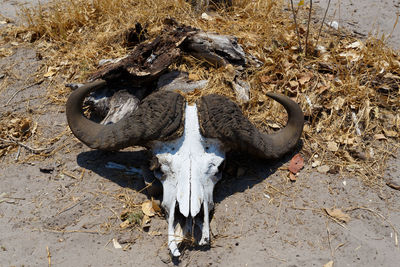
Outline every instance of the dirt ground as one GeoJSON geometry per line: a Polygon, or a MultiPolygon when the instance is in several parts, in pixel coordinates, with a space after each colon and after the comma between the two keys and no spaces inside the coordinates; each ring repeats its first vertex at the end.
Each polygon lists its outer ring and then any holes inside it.
{"type": "MultiPolygon", "coordinates": [[[[327,22],[337,21],[341,27],[351,30],[361,38],[369,37],[369,35],[386,40],[386,43],[396,49],[400,49],[400,25],[396,24],[396,20],[400,14],[400,0],[384,0],[378,1],[366,0],[362,1],[350,0],[342,0],[340,1],[329,1],[331,2],[327,18],[327,22]]],[[[322,9],[318,12],[322,15],[328,4],[329,0],[318,0],[314,2],[322,9]]]]}
{"type": "MultiPolygon", "coordinates": [[[[215,191],[216,206],[211,224],[213,238],[210,248],[187,247],[178,261],[170,258],[167,243],[167,223],[163,217],[153,217],[148,232],[136,228],[120,229],[120,215],[124,208],[122,198],[131,198],[132,202],[140,203],[148,198],[145,194],[137,192],[144,186],[138,177],[120,170],[108,168],[110,162],[132,166],[139,165],[144,153],[130,150],[114,153],[90,150],[70,135],[64,135],[60,139],[56,138],[53,145],[59,148],[52,156],[44,160],[26,159],[32,153],[23,148],[0,158],[0,266],[235,266],[324,266],[333,260],[334,266],[398,266],[400,261],[400,250],[398,244],[398,232],[400,228],[400,192],[384,185],[375,188],[364,185],[362,181],[350,175],[320,174],[308,164],[299,174],[295,183],[289,182],[284,169],[292,155],[279,162],[248,161],[244,159],[238,177],[231,178],[226,175],[215,191]],[[350,216],[350,221],[345,224],[328,216],[324,208],[338,208],[350,216]],[[119,242],[123,249],[115,248],[113,239],[119,242]]],[[[47,90],[52,84],[48,81],[28,87],[34,82],[28,77],[42,64],[33,46],[14,46],[14,54],[0,59],[0,85],[6,78],[13,82],[10,86],[0,89],[0,115],[5,116],[9,113],[31,117],[37,123],[43,139],[54,138],[68,130],[63,107],[49,100],[47,90]]],[[[376,1],[363,1],[363,5],[369,3],[369,8],[360,7],[358,1],[342,0],[341,19],[356,31],[367,34],[371,29],[371,25],[378,25],[383,30],[391,30],[389,22],[381,24],[381,17],[371,10],[378,10],[376,1]],[[369,11],[377,16],[376,24],[371,24],[369,11]]],[[[388,159],[385,181],[394,180],[400,183],[400,154],[388,159]]],[[[395,9],[399,10],[399,1],[380,1],[379,11],[391,15],[395,9]]],[[[0,6],[1,14],[13,18],[16,1],[1,1],[0,6]]],[[[389,42],[398,47],[400,43],[400,35],[397,29],[389,42]]],[[[33,144],[38,137],[33,135],[27,144],[33,144]]],[[[319,1],[321,5],[328,1],[319,1]]]]}

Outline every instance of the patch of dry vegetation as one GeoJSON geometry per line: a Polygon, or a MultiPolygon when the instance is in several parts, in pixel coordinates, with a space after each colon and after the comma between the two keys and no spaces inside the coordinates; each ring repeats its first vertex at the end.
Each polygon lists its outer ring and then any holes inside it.
{"type": "MultiPolygon", "coordinates": [[[[144,26],[150,39],[156,37],[163,28],[163,20],[168,16],[180,22],[203,30],[236,36],[246,52],[256,57],[264,63],[263,67],[248,70],[245,78],[251,83],[251,100],[241,106],[246,115],[260,127],[273,128],[280,127],[272,121],[278,119],[282,126],[286,120],[281,108],[266,97],[266,92],[275,91],[288,95],[300,103],[306,117],[303,139],[304,144],[302,152],[313,166],[324,172],[350,171],[356,173],[372,184],[380,184],[386,158],[394,154],[399,145],[400,120],[399,110],[400,60],[398,53],[385,46],[378,40],[369,40],[364,43],[330,29],[324,29],[319,39],[320,47],[313,47],[320,25],[312,25],[309,39],[310,55],[306,57],[299,49],[296,31],[289,5],[281,1],[241,0],[233,1],[233,7],[226,9],[221,8],[209,19],[203,19],[192,11],[191,6],[184,0],[169,1],[165,0],[144,1],[80,0],[53,0],[49,4],[22,10],[21,14],[25,19],[25,26],[8,28],[10,40],[15,37],[35,43],[47,65],[41,71],[46,79],[63,78],[65,82],[84,81],[88,74],[94,71],[100,59],[121,57],[127,54],[130,48],[124,40],[124,33],[138,22],[144,26]]],[[[188,72],[199,79],[211,79],[208,86],[204,91],[192,93],[192,97],[213,92],[223,94],[235,99],[235,91],[226,84],[230,77],[229,69],[212,67],[189,56],[185,56],[174,67],[188,72]]],[[[307,7],[301,7],[297,15],[301,40],[304,45],[307,21],[307,7]]],[[[62,96],[62,103],[69,93],[60,82],[51,93],[62,96]]]]}

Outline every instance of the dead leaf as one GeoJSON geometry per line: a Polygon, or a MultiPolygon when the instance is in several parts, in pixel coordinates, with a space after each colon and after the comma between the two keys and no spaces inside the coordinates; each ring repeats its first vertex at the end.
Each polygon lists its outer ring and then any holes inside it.
{"type": "Polygon", "coordinates": [[[311,73],[305,73],[307,74],[303,74],[299,79],[300,80],[298,80],[301,85],[303,85],[308,82],[310,81],[313,76],[313,74],[311,73]]]}
{"type": "Polygon", "coordinates": [[[364,47],[364,45],[361,41],[358,41],[354,42],[346,46],[347,49],[360,49],[364,47]]]}
{"type": "Polygon", "coordinates": [[[154,209],[153,208],[153,201],[151,200],[149,200],[142,203],[142,210],[145,215],[149,217],[151,217],[155,215],[156,213],[154,209]]]}
{"type": "Polygon", "coordinates": [[[45,78],[48,78],[53,76],[57,73],[58,69],[59,68],[53,67],[49,67],[48,70],[44,75],[45,78]]]}
{"type": "Polygon", "coordinates": [[[289,174],[289,179],[293,182],[295,182],[297,179],[295,175],[291,172],[289,174]]]}
{"type": "Polygon", "coordinates": [[[398,132],[391,130],[387,130],[385,129],[383,130],[386,136],[391,137],[396,137],[400,134],[398,132]]]}
{"type": "Polygon", "coordinates": [[[189,73],[188,78],[191,80],[196,81],[200,80],[200,78],[197,74],[193,73],[189,73]]]}
{"type": "Polygon", "coordinates": [[[130,224],[129,220],[127,220],[123,221],[120,225],[120,228],[123,229],[127,228],[130,224]]]}
{"type": "Polygon", "coordinates": [[[390,180],[386,182],[386,185],[392,188],[392,189],[399,190],[400,192],[400,185],[392,180],[390,180]]]}
{"type": "Polygon", "coordinates": [[[161,232],[157,231],[151,231],[150,230],[149,235],[154,236],[160,236],[163,234],[161,232]]]}
{"type": "Polygon", "coordinates": [[[264,76],[266,75],[260,77],[260,81],[263,83],[269,83],[271,81],[271,77],[269,76],[264,76]]]}
{"type": "Polygon", "coordinates": [[[265,61],[266,66],[267,65],[271,65],[275,64],[275,61],[271,58],[266,58],[265,61]]]}
{"type": "Polygon", "coordinates": [[[327,149],[332,152],[334,152],[338,151],[339,146],[338,145],[337,143],[333,141],[329,141],[327,144],[327,149]]]}
{"type": "Polygon", "coordinates": [[[329,262],[323,265],[323,267],[333,267],[334,262],[333,261],[329,261],[329,262]]]}
{"type": "Polygon", "coordinates": [[[146,228],[151,226],[150,225],[151,220],[149,216],[145,215],[143,216],[142,225],[141,224],[142,228],[146,228]]]}
{"type": "Polygon", "coordinates": [[[347,52],[343,52],[339,54],[339,56],[347,60],[352,62],[359,61],[362,57],[363,56],[359,54],[354,51],[349,51],[347,52]]]}
{"type": "Polygon", "coordinates": [[[300,86],[298,85],[300,84],[296,81],[289,81],[289,83],[292,88],[300,86]]]}
{"type": "Polygon", "coordinates": [[[344,222],[347,223],[350,221],[350,217],[349,215],[344,213],[342,210],[335,208],[333,209],[325,208],[325,210],[329,216],[330,216],[336,219],[344,222]]]}
{"type": "Polygon", "coordinates": [[[3,57],[7,57],[12,55],[13,54],[13,50],[12,49],[4,48],[0,48],[0,58],[3,57]]]}
{"type": "Polygon", "coordinates": [[[304,165],[304,160],[300,154],[297,154],[291,159],[289,167],[289,171],[294,174],[298,173],[303,167],[304,165]]]}
{"type": "Polygon", "coordinates": [[[374,137],[374,139],[379,140],[387,140],[386,136],[383,134],[375,134],[374,137]]]}

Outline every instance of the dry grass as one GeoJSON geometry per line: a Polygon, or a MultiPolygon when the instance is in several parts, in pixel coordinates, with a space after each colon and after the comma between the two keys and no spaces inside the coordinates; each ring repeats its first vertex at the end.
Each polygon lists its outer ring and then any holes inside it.
{"type": "MultiPolygon", "coordinates": [[[[47,73],[49,79],[56,77],[68,81],[85,81],[85,77],[95,69],[99,59],[121,57],[130,51],[123,44],[122,33],[139,22],[147,28],[149,36],[153,38],[161,31],[164,18],[171,17],[184,24],[209,31],[236,36],[246,52],[255,56],[265,64],[262,68],[249,70],[245,78],[252,84],[251,101],[241,106],[245,114],[260,127],[274,126],[274,119],[284,124],[285,116],[280,107],[267,99],[265,92],[276,91],[291,96],[299,102],[306,115],[306,122],[303,138],[304,145],[302,151],[311,164],[317,160],[330,167],[330,171],[347,170],[362,176],[367,183],[378,184],[383,172],[386,159],[394,153],[399,144],[400,118],[399,113],[400,57],[396,52],[386,47],[378,40],[369,40],[364,43],[329,29],[324,29],[319,38],[319,44],[325,47],[327,51],[317,51],[314,46],[320,25],[311,25],[309,41],[313,55],[306,57],[298,48],[298,41],[289,5],[280,1],[266,1],[236,0],[230,10],[219,9],[213,20],[203,20],[193,13],[189,4],[183,0],[170,1],[164,0],[145,1],[79,0],[53,0],[47,5],[21,10],[26,25],[7,29],[9,35],[34,42],[48,64],[41,74],[47,73]],[[278,111],[281,115],[273,117],[278,111]]],[[[209,86],[202,92],[195,92],[192,96],[216,92],[235,99],[235,91],[225,84],[230,75],[228,69],[207,66],[189,56],[184,56],[181,62],[173,67],[194,73],[197,77],[210,79],[209,86]]],[[[299,33],[304,44],[308,10],[303,6],[298,12],[299,33]]],[[[63,96],[60,103],[65,101],[69,92],[59,84],[51,93],[63,96]]]]}

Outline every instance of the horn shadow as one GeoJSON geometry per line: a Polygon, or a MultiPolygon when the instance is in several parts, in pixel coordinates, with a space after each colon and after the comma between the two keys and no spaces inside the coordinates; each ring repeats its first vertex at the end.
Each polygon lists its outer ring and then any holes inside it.
{"type": "Polygon", "coordinates": [[[139,174],[132,174],[123,169],[122,170],[114,168],[122,165],[128,168],[128,169],[132,167],[140,169],[142,165],[147,163],[149,159],[148,150],[130,151],[124,151],[112,152],[97,150],[92,150],[78,154],[77,159],[77,164],[81,167],[92,171],[100,176],[105,178],[125,188],[130,188],[139,191],[144,189],[145,185],[142,176],[139,174]],[[113,168],[107,167],[111,161],[114,165],[113,168]]]}
{"type": "Polygon", "coordinates": [[[223,173],[223,177],[221,181],[216,184],[214,191],[214,202],[217,204],[222,202],[226,198],[238,192],[242,192],[264,181],[280,167],[290,161],[293,156],[301,151],[303,144],[304,143],[300,140],[295,150],[289,153],[285,154],[282,158],[273,160],[267,160],[254,157],[238,152],[229,153],[226,158],[227,164],[223,173]],[[250,170],[243,175],[240,175],[240,168],[244,168],[250,170]]]}

